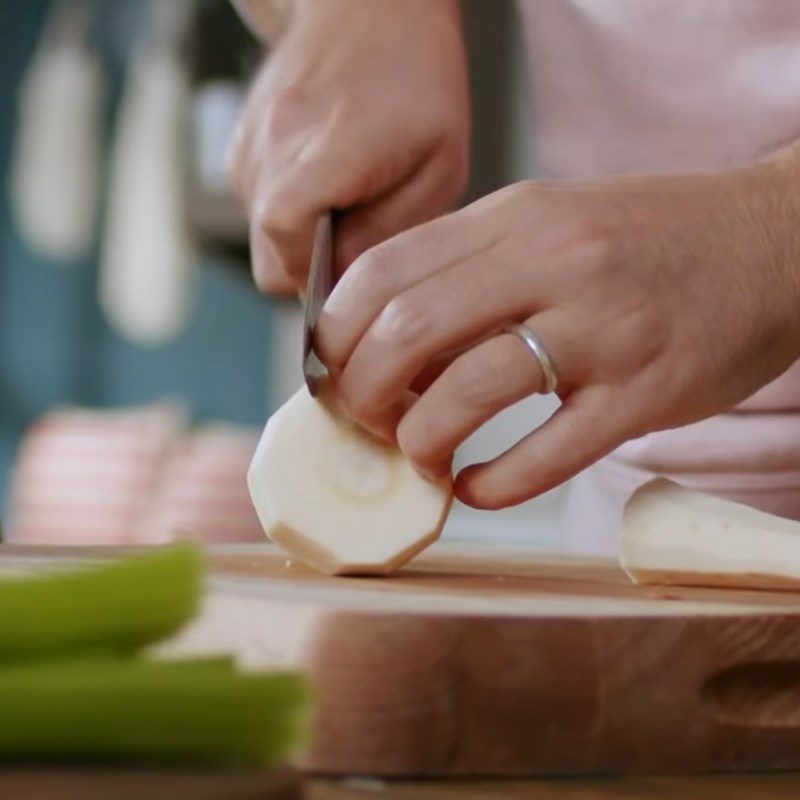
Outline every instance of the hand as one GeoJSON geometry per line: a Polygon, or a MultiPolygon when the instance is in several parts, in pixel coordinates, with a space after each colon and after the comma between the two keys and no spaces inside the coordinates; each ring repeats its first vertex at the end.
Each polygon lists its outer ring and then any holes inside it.
{"type": "Polygon", "coordinates": [[[468,174],[469,114],[465,60],[458,7],[455,0],[301,0],[296,3],[289,30],[256,79],[242,115],[231,158],[231,177],[248,209],[254,278],[261,290],[281,292],[304,287],[316,217],[327,209],[343,209],[336,234],[336,264],[339,272],[365,250],[392,235],[444,212],[458,197],[468,174]]]}
{"type": "Polygon", "coordinates": [[[684,425],[728,409],[777,376],[800,355],[800,240],[794,159],[778,159],[746,169],[715,174],[637,177],[574,185],[525,182],[508,187],[457,212],[396,236],[362,255],[340,281],[324,309],[317,337],[345,408],[366,426],[378,431],[390,419],[400,446],[423,472],[434,476],[448,470],[454,449],[491,416],[542,387],[542,374],[536,360],[518,336],[496,333],[509,322],[524,322],[542,338],[556,366],[562,406],[549,421],[493,461],[468,467],[456,477],[456,496],[474,507],[498,508],[524,501],[568,479],[627,440],[655,430],[684,425]],[[407,390],[422,378],[420,398],[409,404],[407,390]]]}

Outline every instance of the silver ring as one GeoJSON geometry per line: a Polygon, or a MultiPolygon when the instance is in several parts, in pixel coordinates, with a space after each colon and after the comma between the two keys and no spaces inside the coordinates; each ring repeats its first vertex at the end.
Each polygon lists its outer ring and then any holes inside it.
{"type": "Polygon", "coordinates": [[[536,358],[542,370],[544,381],[543,394],[555,393],[558,383],[558,378],[552,358],[541,340],[528,326],[521,324],[507,326],[506,332],[516,335],[521,339],[536,358]]]}

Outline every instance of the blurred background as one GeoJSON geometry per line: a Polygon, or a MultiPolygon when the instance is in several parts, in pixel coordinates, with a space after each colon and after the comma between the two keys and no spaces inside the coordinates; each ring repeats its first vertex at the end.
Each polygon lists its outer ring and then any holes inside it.
{"type": "MultiPolygon", "coordinates": [[[[259,537],[244,489],[244,472],[264,419],[300,385],[300,310],[297,302],[260,297],[250,282],[245,220],[224,179],[225,151],[247,83],[264,54],[225,0],[5,0],[0,7],[0,404],[0,510],[5,538],[42,542],[164,540],[181,531],[206,539],[259,537]]],[[[512,0],[464,2],[473,84],[474,144],[472,178],[465,201],[535,172],[515,10],[512,0]]],[[[489,515],[456,508],[448,525],[446,536],[557,543],[558,491],[521,507],[489,515]]],[[[534,398],[513,408],[475,435],[458,456],[461,463],[485,458],[502,450],[553,411],[551,399],[534,398]]]]}

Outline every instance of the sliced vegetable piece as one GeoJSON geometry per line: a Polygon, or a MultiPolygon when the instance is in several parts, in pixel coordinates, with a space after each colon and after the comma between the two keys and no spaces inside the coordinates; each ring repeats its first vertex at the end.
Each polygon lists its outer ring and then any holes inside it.
{"type": "Polygon", "coordinates": [[[294,673],[237,673],[230,661],[218,659],[176,662],[161,662],[109,657],[0,666],[0,761],[101,761],[188,762],[216,764],[269,765],[283,760],[301,744],[306,731],[307,700],[303,680],[294,673]]]}
{"type": "Polygon", "coordinates": [[[420,476],[399,449],[381,443],[337,413],[329,399],[315,400],[304,387],[269,419],[247,476],[251,495],[266,534],[293,557],[318,570],[335,574],[385,574],[395,570],[438,538],[452,502],[451,480],[434,483],[420,476]]]}
{"type": "Polygon", "coordinates": [[[178,543],[141,555],[130,556],[116,562],[79,568],[70,571],[0,579],[0,660],[33,658],[82,650],[131,651],[174,632],[193,616],[199,604],[203,569],[200,551],[191,543],[178,543]]]}
{"type": "Polygon", "coordinates": [[[634,582],[643,583],[754,588],[800,588],[800,522],[782,518],[730,501],[687,489],[665,479],[657,479],[646,484],[634,493],[624,509],[622,528],[621,564],[634,582]]]}

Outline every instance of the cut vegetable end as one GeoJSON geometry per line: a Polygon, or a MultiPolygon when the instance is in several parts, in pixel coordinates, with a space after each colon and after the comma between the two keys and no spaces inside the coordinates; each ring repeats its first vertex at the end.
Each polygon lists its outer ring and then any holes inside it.
{"type": "Polygon", "coordinates": [[[453,500],[451,482],[431,483],[420,476],[401,452],[382,443],[338,415],[333,404],[316,402],[304,387],[269,420],[249,471],[248,482],[252,499],[267,535],[292,556],[318,571],[343,575],[371,574],[384,575],[394,571],[438,538],[453,500]]]}
{"type": "Polygon", "coordinates": [[[270,765],[286,759],[303,743],[307,731],[308,701],[304,680],[294,673],[238,674],[229,662],[210,661],[161,663],[136,660],[83,659],[79,660],[0,668],[0,705],[4,709],[0,737],[0,760],[18,760],[184,762],[253,765],[270,765]]]}
{"type": "Polygon", "coordinates": [[[341,576],[387,576],[396,571],[427,547],[438,539],[441,529],[433,532],[427,537],[416,542],[406,550],[399,553],[391,560],[376,563],[356,562],[343,562],[333,553],[320,547],[314,542],[297,532],[281,526],[275,526],[269,530],[270,539],[307,566],[323,573],[341,576]]]}
{"type": "Polygon", "coordinates": [[[194,615],[199,605],[203,572],[202,557],[198,548],[190,543],[179,543],[142,555],[131,556],[113,563],[82,568],[67,572],[0,579],[0,607],[14,612],[0,615],[0,661],[45,656],[82,650],[131,651],[172,634],[194,615]]]}
{"type": "Polygon", "coordinates": [[[739,589],[800,591],[800,578],[795,578],[775,575],[751,573],[723,573],[644,569],[625,570],[634,583],[645,585],[653,585],[739,589]]]}
{"type": "Polygon", "coordinates": [[[800,523],[782,518],[733,502],[686,489],[664,479],[657,479],[638,489],[625,506],[622,525],[621,564],[634,583],[766,589],[800,589],[800,523]]]}

